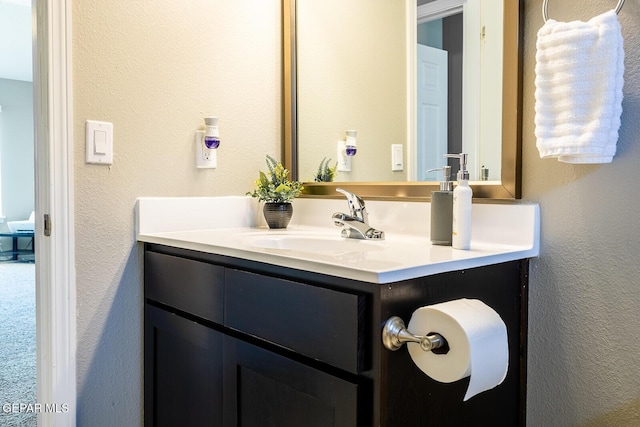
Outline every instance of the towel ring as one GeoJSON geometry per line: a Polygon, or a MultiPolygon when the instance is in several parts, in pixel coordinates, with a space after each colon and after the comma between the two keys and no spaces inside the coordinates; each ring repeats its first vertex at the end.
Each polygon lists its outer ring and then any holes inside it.
{"type": "MultiPolygon", "coordinates": [[[[542,7],[542,11],[543,17],[545,24],[548,20],[548,0],[544,0],[542,7]]],[[[618,14],[622,8],[624,4],[625,0],[619,0],[617,5],[615,9],[616,14],[618,14]]]]}

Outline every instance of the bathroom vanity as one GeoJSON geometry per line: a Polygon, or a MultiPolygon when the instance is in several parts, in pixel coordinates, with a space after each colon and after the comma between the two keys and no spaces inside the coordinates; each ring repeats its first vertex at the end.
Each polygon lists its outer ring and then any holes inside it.
{"type": "MultiPolygon", "coordinates": [[[[473,425],[512,426],[525,424],[528,258],[537,254],[537,205],[533,208],[531,246],[472,243],[472,250],[460,254],[450,248],[425,248],[434,262],[407,266],[393,259],[392,252],[416,250],[410,246],[418,238],[389,234],[388,241],[374,246],[355,246],[365,242],[343,242],[295,224],[283,233],[247,226],[246,218],[233,217],[239,223],[213,230],[186,230],[182,225],[162,223],[153,212],[157,200],[138,199],[138,241],[144,242],[144,291],[145,329],[144,360],[145,426],[183,425],[244,426],[452,426],[473,425]],[[509,370],[502,384],[462,402],[470,378],[447,384],[432,380],[415,366],[405,347],[395,352],[382,347],[381,328],[389,317],[398,316],[407,321],[418,307],[463,298],[481,299],[498,313],[508,328],[509,370]],[[317,253],[310,247],[317,241],[317,253]]],[[[192,206],[183,209],[195,216],[192,206]]]]}

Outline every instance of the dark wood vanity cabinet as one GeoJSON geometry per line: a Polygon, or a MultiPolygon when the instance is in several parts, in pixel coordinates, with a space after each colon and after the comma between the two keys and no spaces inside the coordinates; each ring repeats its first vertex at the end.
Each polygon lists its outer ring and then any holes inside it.
{"type": "Polygon", "coordinates": [[[241,426],[245,427],[410,426],[461,426],[466,425],[517,426],[525,423],[527,260],[517,261],[380,285],[339,278],[250,261],[147,243],[145,247],[145,319],[144,394],[145,426],[241,426]],[[479,298],[498,312],[507,325],[510,357],[507,377],[500,386],[462,402],[469,378],[449,384],[438,383],[424,374],[413,364],[405,347],[395,352],[384,349],[380,337],[382,326],[388,317],[396,315],[408,322],[414,310],[419,307],[459,298],[479,298]]]}

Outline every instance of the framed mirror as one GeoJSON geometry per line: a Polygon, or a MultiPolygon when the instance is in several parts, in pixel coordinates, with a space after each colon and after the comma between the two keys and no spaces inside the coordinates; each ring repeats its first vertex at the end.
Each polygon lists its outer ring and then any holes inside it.
{"type": "Polygon", "coordinates": [[[339,197],[335,189],[340,186],[369,199],[403,199],[426,200],[439,186],[440,175],[424,175],[429,164],[420,162],[419,157],[439,160],[442,152],[472,151],[475,163],[470,166],[474,198],[520,199],[521,177],[522,28],[523,0],[485,0],[474,2],[459,0],[420,0],[421,6],[414,0],[375,2],[359,0],[338,0],[324,12],[317,9],[330,3],[311,0],[283,0],[284,163],[294,179],[305,181],[305,195],[311,197],[339,197]],[[418,63],[419,22],[452,19],[461,12],[460,19],[471,42],[464,41],[464,66],[455,73],[456,64],[449,60],[449,80],[458,79],[458,90],[449,88],[449,104],[459,104],[456,108],[449,107],[448,133],[450,141],[438,151],[431,148],[420,150],[424,130],[417,130],[422,118],[426,117],[428,126],[433,126],[433,115],[420,110],[417,88],[421,72],[418,63]],[[358,130],[356,155],[350,158],[348,168],[341,156],[340,144],[347,142],[346,131],[358,130]],[[335,182],[313,182],[315,173],[322,161],[333,168],[340,161],[335,182]],[[486,56],[483,52],[485,41],[500,32],[499,58],[486,56]],[[491,159],[482,154],[483,132],[489,134],[495,153],[491,159]],[[472,5],[485,3],[503,10],[474,10],[472,5]],[[494,71],[479,71],[481,62],[500,68],[494,71]],[[387,7],[396,2],[394,10],[371,11],[375,7],[387,7]],[[374,85],[362,88],[358,87],[371,76],[374,85]],[[495,165],[487,169],[480,157],[495,165]],[[493,88],[482,76],[494,78],[493,88]],[[348,45],[349,39],[355,39],[356,45],[348,45]],[[486,101],[494,102],[494,107],[487,107],[486,101]],[[326,22],[321,18],[323,13],[329,17],[326,22]],[[494,28],[491,19],[500,21],[494,28]],[[459,99],[451,98],[456,91],[459,99]]]}

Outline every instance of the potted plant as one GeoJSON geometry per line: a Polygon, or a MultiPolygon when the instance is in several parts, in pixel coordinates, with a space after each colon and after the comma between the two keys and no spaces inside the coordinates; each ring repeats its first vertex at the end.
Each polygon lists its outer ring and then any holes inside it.
{"type": "Polygon", "coordinates": [[[331,160],[330,157],[328,160],[326,157],[321,161],[315,176],[314,177],[314,182],[332,182],[337,174],[336,169],[337,171],[337,161],[333,167],[330,167],[329,164],[331,160]]]}
{"type": "Polygon", "coordinates": [[[291,202],[295,197],[299,195],[303,188],[302,184],[297,181],[292,181],[288,179],[289,171],[279,162],[272,157],[266,154],[266,161],[268,169],[267,173],[260,171],[260,175],[259,179],[255,181],[256,188],[246,194],[265,202],[263,211],[266,221],[270,228],[286,228],[291,218],[293,212],[293,208],[291,202]]]}

